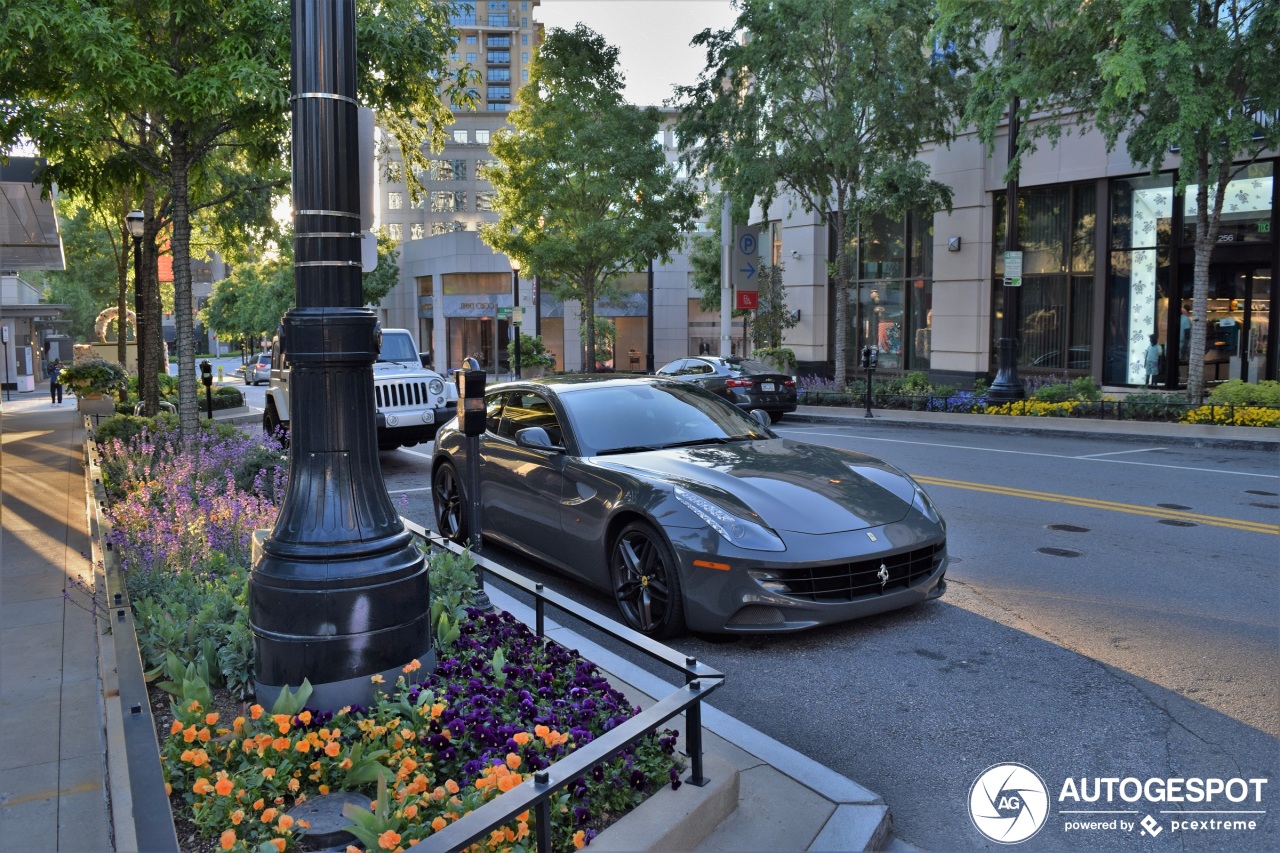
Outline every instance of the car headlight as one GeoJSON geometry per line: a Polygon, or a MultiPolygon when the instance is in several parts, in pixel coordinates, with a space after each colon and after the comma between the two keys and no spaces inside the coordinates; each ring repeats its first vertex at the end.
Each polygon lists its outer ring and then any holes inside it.
{"type": "Polygon", "coordinates": [[[694,513],[731,544],[747,550],[774,551],[785,551],[785,545],[779,537],[761,524],[742,518],[709,500],[676,485],[674,492],[676,499],[694,513]]]}
{"type": "Polygon", "coordinates": [[[942,525],[945,529],[945,522],[929,497],[915,481],[911,480],[914,490],[914,495],[912,501],[912,507],[929,520],[933,522],[942,525]]]}
{"type": "Polygon", "coordinates": [[[429,390],[432,396],[438,396],[442,394],[444,390],[444,383],[439,379],[432,379],[429,384],[429,390]]]}

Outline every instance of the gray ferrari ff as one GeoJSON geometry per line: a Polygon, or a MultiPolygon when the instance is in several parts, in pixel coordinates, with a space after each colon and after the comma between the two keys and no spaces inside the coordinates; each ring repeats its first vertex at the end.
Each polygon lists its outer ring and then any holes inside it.
{"type": "MultiPolygon", "coordinates": [[[[486,431],[478,440],[481,475],[480,499],[482,535],[614,594],[626,624],[655,637],[670,637],[685,629],[712,633],[784,632],[871,615],[933,599],[945,592],[946,525],[926,494],[907,474],[873,456],[781,438],[766,427],[763,413],[753,416],[692,383],[649,376],[589,375],[491,385],[486,394],[486,431]]],[[[439,430],[431,469],[436,530],[458,543],[467,542],[466,440],[454,419],[439,430]]]]}

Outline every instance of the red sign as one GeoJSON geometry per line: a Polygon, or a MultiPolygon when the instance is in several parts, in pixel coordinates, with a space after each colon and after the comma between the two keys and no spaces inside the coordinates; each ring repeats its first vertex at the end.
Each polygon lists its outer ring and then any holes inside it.
{"type": "Polygon", "coordinates": [[[758,310],[758,291],[740,291],[736,291],[736,309],[741,310],[758,310]]]}

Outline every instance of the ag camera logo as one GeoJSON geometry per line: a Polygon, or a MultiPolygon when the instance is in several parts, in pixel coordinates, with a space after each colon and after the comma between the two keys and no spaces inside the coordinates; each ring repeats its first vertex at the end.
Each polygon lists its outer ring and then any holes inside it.
{"type": "Polygon", "coordinates": [[[975,828],[988,839],[1003,844],[1016,844],[1031,838],[1043,827],[1047,820],[1049,799],[1046,785],[1037,773],[1024,765],[1016,763],[1003,763],[991,766],[977,777],[971,788],[969,798],[969,813],[975,828]]]}

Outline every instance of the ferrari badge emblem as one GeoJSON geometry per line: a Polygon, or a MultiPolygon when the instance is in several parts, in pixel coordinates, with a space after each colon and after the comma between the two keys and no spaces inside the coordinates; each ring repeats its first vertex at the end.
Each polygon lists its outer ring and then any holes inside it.
{"type": "Polygon", "coordinates": [[[886,564],[882,563],[877,574],[881,584],[882,589],[885,587],[890,578],[890,574],[886,564]]]}

